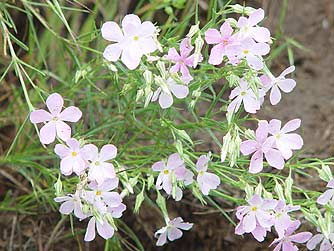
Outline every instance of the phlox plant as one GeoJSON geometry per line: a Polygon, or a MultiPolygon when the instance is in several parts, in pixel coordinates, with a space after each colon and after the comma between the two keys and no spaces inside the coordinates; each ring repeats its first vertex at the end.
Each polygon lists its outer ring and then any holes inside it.
{"type": "MultiPolygon", "coordinates": [[[[283,71],[270,70],[267,58],[270,54],[274,39],[269,29],[262,25],[266,15],[263,9],[227,4],[216,8],[206,23],[199,21],[197,7],[194,18],[174,25],[171,21],[164,25],[152,21],[144,15],[128,14],[118,18],[108,17],[100,23],[91,18],[81,35],[71,39],[59,38],[65,45],[79,48],[68,55],[72,64],[56,74],[48,71],[44,64],[28,69],[37,72],[37,78],[44,78],[47,71],[49,84],[41,84],[29,78],[28,82],[32,87],[27,90],[24,80],[22,85],[25,98],[29,108],[30,132],[25,135],[36,150],[27,152],[30,156],[27,161],[47,186],[43,187],[32,177],[33,195],[39,203],[46,202],[71,222],[72,230],[80,220],[87,227],[77,235],[86,242],[94,241],[99,236],[106,240],[106,249],[112,245],[125,249],[119,240],[128,236],[138,250],[146,250],[134,232],[126,226],[128,214],[139,214],[144,202],[161,212],[159,223],[152,222],[157,246],[162,246],[188,235],[196,223],[189,214],[175,215],[167,205],[172,201],[182,204],[186,197],[194,198],[200,204],[217,208],[235,228],[235,235],[252,235],[255,241],[269,240],[274,251],[296,251],[303,245],[310,250],[333,250],[334,181],[331,170],[333,159],[302,158],[299,154],[304,144],[302,136],[303,121],[295,116],[283,121],[275,117],[275,106],[298,86],[292,75],[299,70],[288,64],[283,71]],[[326,192],[311,191],[294,180],[301,176],[308,178],[308,172],[317,173],[323,181],[318,186],[326,192]],[[266,106],[273,106],[272,118],[267,121],[256,113],[266,106]],[[224,200],[236,206],[234,212],[226,211],[223,206],[224,200]],[[209,147],[208,137],[215,146],[209,147]]],[[[19,73],[25,71],[19,61],[13,61],[19,73]]],[[[7,160],[15,153],[11,147],[7,160]]],[[[17,58],[12,49],[12,58],[17,58]]]]}

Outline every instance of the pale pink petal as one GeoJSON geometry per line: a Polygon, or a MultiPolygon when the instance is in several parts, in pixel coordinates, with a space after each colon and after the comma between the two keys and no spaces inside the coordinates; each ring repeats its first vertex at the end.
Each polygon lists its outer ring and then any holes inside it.
{"type": "Polygon", "coordinates": [[[283,77],[287,75],[288,74],[293,73],[291,72],[295,71],[295,66],[293,65],[289,67],[283,71],[280,75],[280,76],[284,76],[283,77]]]}
{"type": "Polygon", "coordinates": [[[258,127],[256,131],[256,138],[258,142],[264,143],[268,136],[269,129],[269,125],[267,121],[263,120],[260,120],[258,124],[258,127]]]}
{"type": "Polygon", "coordinates": [[[289,237],[289,239],[293,241],[293,242],[300,243],[304,243],[309,240],[312,236],[312,233],[308,232],[300,232],[302,233],[298,233],[289,237]]]}
{"type": "Polygon", "coordinates": [[[160,171],[164,170],[165,166],[165,163],[163,161],[159,161],[155,163],[152,165],[153,172],[154,171],[160,171]]]}
{"type": "Polygon", "coordinates": [[[277,119],[272,119],[269,123],[269,133],[273,135],[275,135],[280,131],[281,127],[281,121],[277,119]]]}
{"type": "Polygon", "coordinates": [[[44,110],[40,109],[38,110],[32,111],[30,114],[30,119],[31,123],[39,123],[46,122],[52,120],[52,115],[48,112],[44,110]]]}
{"type": "Polygon", "coordinates": [[[211,50],[208,62],[213,65],[218,65],[222,63],[224,54],[224,46],[220,44],[216,45],[215,45],[211,50]]]}
{"type": "Polygon", "coordinates": [[[139,28],[138,26],[139,31],[138,29],[138,35],[145,37],[153,37],[154,33],[155,33],[156,29],[152,22],[148,21],[144,21],[140,26],[139,28]]]}
{"type": "Polygon", "coordinates": [[[250,205],[255,206],[261,206],[262,203],[263,205],[263,199],[259,196],[261,195],[256,194],[254,195],[247,201],[250,205]]]}
{"type": "Polygon", "coordinates": [[[180,69],[181,64],[180,64],[178,61],[175,65],[170,68],[170,72],[173,73],[175,73],[179,71],[180,69]]]}
{"type": "Polygon", "coordinates": [[[316,248],[316,247],[324,238],[323,234],[317,234],[315,235],[308,241],[306,247],[309,249],[307,250],[312,250],[316,248]]]}
{"type": "Polygon", "coordinates": [[[220,34],[221,32],[222,36],[226,36],[226,37],[230,36],[233,32],[233,30],[231,26],[230,25],[229,21],[225,21],[220,28],[220,34]]]}
{"type": "Polygon", "coordinates": [[[265,43],[255,43],[252,47],[250,51],[254,54],[257,55],[265,55],[269,53],[270,49],[269,45],[265,43]]]}
{"type": "Polygon", "coordinates": [[[272,250],[275,251],[280,251],[282,246],[282,242],[278,243],[277,246],[272,250]]]}
{"type": "Polygon", "coordinates": [[[74,204],[73,200],[68,200],[70,201],[67,201],[61,204],[60,209],[59,207],[59,212],[62,214],[68,215],[69,214],[74,210],[74,204]]]}
{"type": "Polygon", "coordinates": [[[248,54],[246,57],[246,59],[250,67],[256,70],[261,70],[263,68],[263,64],[262,59],[261,59],[258,57],[254,55],[248,54]]]}
{"type": "Polygon", "coordinates": [[[176,98],[181,99],[185,98],[189,93],[189,89],[188,86],[177,84],[170,84],[170,88],[171,92],[175,95],[176,98]]]}
{"type": "Polygon", "coordinates": [[[60,165],[60,169],[62,174],[67,176],[72,174],[73,170],[73,158],[69,156],[70,157],[66,157],[61,160],[60,165]]]}
{"type": "Polygon", "coordinates": [[[123,37],[123,34],[118,24],[114,22],[110,21],[103,23],[101,30],[103,38],[109,41],[115,42],[119,42],[122,41],[123,37]]]}
{"type": "Polygon", "coordinates": [[[249,23],[250,26],[254,26],[264,19],[264,10],[260,8],[251,13],[248,19],[249,23]]]}
{"type": "Polygon", "coordinates": [[[255,152],[251,158],[251,160],[249,170],[250,173],[258,173],[262,171],[263,167],[263,152],[259,150],[255,152]]]}
{"type": "Polygon", "coordinates": [[[190,42],[191,42],[190,38],[186,38],[182,40],[180,44],[180,54],[182,58],[186,58],[193,49],[193,47],[190,42]]]}
{"type": "Polygon", "coordinates": [[[50,121],[41,128],[40,133],[40,139],[41,143],[45,144],[49,144],[53,142],[55,140],[56,134],[56,123],[55,125],[54,121],[50,121]]]}
{"type": "Polygon", "coordinates": [[[66,141],[71,138],[71,127],[62,121],[59,120],[55,123],[56,125],[57,136],[61,139],[65,141],[66,141]]]}
{"type": "Polygon", "coordinates": [[[206,171],[208,166],[209,159],[207,155],[201,155],[198,159],[196,163],[197,170],[200,171],[206,171]]]}
{"type": "Polygon", "coordinates": [[[102,146],[100,153],[100,161],[105,161],[110,160],[115,158],[117,154],[117,149],[114,145],[110,144],[109,144],[102,146]]]}
{"type": "Polygon", "coordinates": [[[248,95],[247,95],[243,97],[243,100],[245,111],[249,113],[256,113],[257,110],[260,109],[260,101],[255,98],[255,97],[248,95]]]}
{"type": "Polygon", "coordinates": [[[158,246],[163,246],[167,241],[167,231],[166,231],[162,233],[161,233],[156,244],[158,246]]]}
{"type": "Polygon", "coordinates": [[[333,246],[328,239],[324,238],[324,239],[321,244],[320,247],[319,251],[333,251],[333,246]]]}
{"type": "Polygon", "coordinates": [[[78,108],[74,106],[69,106],[71,107],[68,107],[61,112],[59,116],[59,119],[70,122],[76,122],[82,117],[82,113],[79,108],[78,108]]]}
{"type": "Polygon", "coordinates": [[[117,43],[113,43],[115,44],[111,44],[106,47],[103,53],[103,57],[107,60],[113,62],[117,61],[118,60],[120,56],[122,51],[122,47],[117,43]]]}
{"type": "Polygon", "coordinates": [[[161,87],[160,87],[155,91],[154,91],[151,101],[155,102],[158,98],[161,92],[161,87]]]}
{"type": "Polygon", "coordinates": [[[141,25],[141,21],[139,17],[137,15],[131,14],[129,14],[125,16],[122,21],[122,27],[125,35],[132,35],[132,33],[136,28],[139,29],[138,25],[139,26],[141,25]]]}
{"type": "Polygon", "coordinates": [[[274,85],[271,90],[270,97],[270,102],[272,105],[276,105],[280,102],[281,98],[281,94],[279,89],[277,85],[274,85]]]}
{"type": "Polygon", "coordinates": [[[301,124],[301,120],[299,119],[295,119],[291,120],[285,124],[283,128],[281,130],[282,133],[287,133],[295,130],[299,128],[301,124]]]}
{"type": "Polygon", "coordinates": [[[159,103],[162,109],[165,109],[170,107],[173,103],[173,99],[172,95],[164,92],[161,92],[160,96],[159,97],[159,103]]]}
{"type": "Polygon", "coordinates": [[[143,54],[148,54],[154,52],[156,49],[157,51],[157,45],[155,41],[154,42],[153,38],[141,38],[139,41],[139,45],[141,50],[143,54]]]}
{"type": "Polygon", "coordinates": [[[92,241],[95,237],[95,226],[96,222],[95,217],[92,217],[88,223],[87,228],[84,239],[86,241],[92,241]]]}
{"type": "Polygon", "coordinates": [[[257,225],[255,229],[251,232],[254,237],[257,241],[262,242],[266,236],[267,232],[268,231],[264,228],[258,225],[257,225]]]}
{"type": "Polygon", "coordinates": [[[237,25],[240,29],[241,28],[246,25],[248,24],[248,19],[246,17],[242,16],[238,19],[238,21],[237,25]]]}
{"type": "Polygon", "coordinates": [[[183,234],[182,231],[175,227],[170,227],[172,228],[168,228],[167,231],[168,239],[171,241],[173,241],[182,237],[183,234]]]}
{"type": "Polygon", "coordinates": [[[66,143],[72,151],[74,151],[78,152],[80,149],[80,145],[79,141],[74,138],[72,138],[68,140],[67,139],[66,143]]]}
{"type": "Polygon", "coordinates": [[[275,149],[271,149],[265,153],[265,157],[268,162],[269,165],[275,168],[279,169],[283,169],[284,167],[285,162],[283,157],[280,151],[275,149]]]}
{"type": "Polygon", "coordinates": [[[205,32],[205,41],[209,44],[216,44],[220,42],[221,40],[221,35],[219,31],[215,29],[211,29],[213,28],[209,29],[205,32]]]}
{"type": "Polygon", "coordinates": [[[67,156],[71,154],[71,150],[66,146],[62,144],[56,144],[56,147],[55,145],[54,151],[61,159],[66,157],[67,156]]]}
{"type": "Polygon", "coordinates": [[[46,104],[51,114],[55,116],[58,116],[62,109],[64,102],[62,97],[58,93],[54,93],[47,97],[46,104]]]}
{"type": "Polygon", "coordinates": [[[98,220],[96,223],[97,232],[98,232],[101,237],[107,240],[107,239],[111,238],[114,234],[114,230],[112,226],[105,220],[102,225],[98,220]]]}
{"type": "Polygon", "coordinates": [[[239,109],[242,102],[242,98],[240,97],[238,97],[234,99],[228,106],[227,111],[230,112],[237,112],[239,109]]]}
{"type": "Polygon", "coordinates": [[[292,91],[295,87],[296,85],[296,81],[292,79],[285,79],[280,81],[279,81],[278,85],[281,90],[286,93],[288,93],[292,91]]]}
{"type": "Polygon", "coordinates": [[[131,48],[128,48],[124,49],[121,57],[121,61],[129,68],[127,69],[133,70],[139,66],[142,55],[142,52],[140,51],[136,53],[132,52],[132,50],[136,50],[137,51],[139,49],[131,48]]]}
{"type": "Polygon", "coordinates": [[[109,207],[116,207],[120,205],[122,201],[122,197],[116,192],[102,192],[102,195],[104,200],[109,207]]]}
{"type": "Polygon", "coordinates": [[[183,195],[182,189],[181,189],[178,187],[176,187],[175,197],[175,201],[180,201],[182,199],[183,195]]]}
{"type": "Polygon", "coordinates": [[[334,195],[334,189],[331,189],[327,190],[320,196],[319,197],[317,200],[317,203],[321,205],[323,205],[327,204],[327,203],[334,195]]]}
{"type": "Polygon", "coordinates": [[[167,53],[166,57],[168,60],[176,62],[180,60],[180,56],[175,48],[170,48],[168,51],[168,55],[167,53]]]}
{"type": "Polygon", "coordinates": [[[93,161],[94,160],[98,158],[98,148],[93,144],[88,144],[84,146],[83,147],[81,151],[82,155],[84,158],[84,159],[93,161]]]}
{"type": "Polygon", "coordinates": [[[244,216],[243,221],[243,228],[247,234],[248,233],[249,233],[253,231],[256,227],[256,220],[255,215],[251,213],[252,214],[246,214],[248,215],[244,216]]]}
{"type": "Polygon", "coordinates": [[[284,241],[282,244],[282,251],[297,251],[299,250],[293,243],[288,241],[284,241]]]}
{"type": "Polygon", "coordinates": [[[84,171],[88,165],[87,162],[85,162],[81,157],[77,157],[73,159],[73,170],[75,173],[75,174],[79,176],[83,174],[84,171]]]}
{"type": "Polygon", "coordinates": [[[292,157],[293,153],[291,149],[292,148],[287,147],[281,140],[276,140],[276,144],[277,148],[281,153],[285,160],[286,158],[286,160],[292,157]]]}
{"type": "Polygon", "coordinates": [[[187,79],[192,78],[189,71],[187,67],[183,62],[181,65],[180,63],[180,69],[182,76],[182,77],[187,79]]]}
{"type": "Polygon", "coordinates": [[[218,176],[214,174],[206,172],[203,174],[198,176],[197,180],[200,186],[200,188],[202,192],[204,195],[208,195],[210,190],[212,189],[216,189],[219,185],[220,184],[220,180],[218,176]]]}
{"type": "Polygon", "coordinates": [[[111,208],[109,208],[109,212],[111,212],[112,217],[115,218],[121,218],[123,214],[123,213],[126,209],[126,208],[125,204],[121,203],[119,206],[111,208]]]}
{"type": "Polygon", "coordinates": [[[243,155],[248,155],[256,151],[256,148],[258,144],[255,140],[245,140],[247,141],[243,141],[240,145],[240,150],[243,155]]]}
{"type": "Polygon", "coordinates": [[[179,167],[185,164],[184,163],[184,162],[181,157],[178,153],[173,153],[175,154],[171,154],[168,158],[167,163],[167,167],[169,170],[178,168],[179,167]]]}
{"type": "MultiPolygon", "coordinates": [[[[251,37],[258,42],[269,42],[270,40],[270,32],[267,28],[263,27],[250,27],[249,30],[251,37]]],[[[263,53],[262,55],[264,55],[263,53]]]]}
{"type": "Polygon", "coordinates": [[[281,143],[282,144],[289,148],[293,150],[298,150],[302,148],[303,144],[303,140],[301,136],[295,133],[289,133],[291,134],[286,134],[282,135],[280,139],[281,143]]]}

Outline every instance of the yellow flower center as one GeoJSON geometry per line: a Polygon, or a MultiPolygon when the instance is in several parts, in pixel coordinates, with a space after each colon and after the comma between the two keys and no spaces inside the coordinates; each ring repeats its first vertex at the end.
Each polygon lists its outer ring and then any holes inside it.
{"type": "Polygon", "coordinates": [[[73,157],[77,156],[77,152],[73,151],[71,154],[73,157]]]}
{"type": "Polygon", "coordinates": [[[97,166],[101,165],[100,164],[99,160],[98,162],[97,160],[94,164],[97,166]]]}
{"type": "Polygon", "coordinates": [[[165,169],[163,172],[165,175],[169,174],[169,170],[165,169]]]}
{"type": "Polygon", "coordinates": [[[257,209],[256,205],[255,207],[254,205],[251,209],[251,211],[256,211],[257,209]]]}
{"type": "Polygon", "coordinates": [[[199,174],[199,175],[203,175],[204,173],[204,171],[200,171],[199,174]]]}
{"type": "Polygon", "coordinates": [[[241,93],[241,96],[245,96],[246,94],[245,90],[244,92],[243,90],[241,93]]]}
{"type": "Polygon", "coordinates": [[[53,119],[53,121],[58,121],[58,117],[56,116],[54,116],[53,119]]]}
{"type": "Polygon", "coordinates": [[[249,52],[249,50],[244,50],[243,52],[244,54],[248,54],[249,52]]]}
{"type": "Polygon", "coordinates": [[[223,44],[226,45],[228,44],[228,40],[223,40],[223,44]]]}
{"type": "Polygon", "coordinates": [[[277,139],[280,139],[281,138],[281,134],[278,133],[276,136],[277,139]]]}
{"type": "Polygon", "coordinates": [[[139,40],[139,36],[135,35],[133,38],[134,41],[138,41],[139,40]]]}
{"type": "Polygon", "coordinates": [[[101,195],[101,191],[96,191],[96,195],[99,196],[101,195]]]}

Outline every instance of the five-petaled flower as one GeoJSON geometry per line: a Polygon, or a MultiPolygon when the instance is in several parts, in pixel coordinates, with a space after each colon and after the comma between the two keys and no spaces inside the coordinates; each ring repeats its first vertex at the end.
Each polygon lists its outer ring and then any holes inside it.
{"type": "Polygon", "coordinates": [[[154,52],[158,48],[156,43],[154,39],[156,35],[157,31],[155,27],[152,22],[146,21],[142,23],[138,16],[133,14],[129,14],[124,17],[122,21],[122,31],[118,24],[114,22],[108,22],[104,23],[101,29],[102,33],[102,37],[107,40],[115,43],[108,45],[105,49],[103,53],[104,58],[109,61],[116,62],[121,56],[121,61],[131,70],[137,68],[143,55],[148,54],[154,52]]]}
{"type": "Polygon", "coordinates": [[[198,172],[197,181],[200,189],[204,195],[208,195],[211,189],[215,189],[219,186],[220,182],[220,178],[215,174],[207,172],[208,167],[209,157],[206,155],[201,155],[197,161],[196,166],[198,172]]]}
{"type": "Polygon", "coordinates": [[[79,141],[73,138],[70,139],[66,141],[67,146],[63,144],[58,144],[56,145],[54,150],[57,155],[61,158],[60,167],[62,174],[67,175],[71,175],[73,171],[78,176],[82,174],[88,166],[88,162],[84,159],[83,149],[80,145],[79,141]]]}
{"type": "Polygon", "coordinates": [[[166,242],[167,244],[167,238],[169,241],[173,241],[182,237],[183,233],[180,229],[185,230],[189,230],[193,225],[192,223],[184,222],[182,218],[181,217],[177,217],[177,218],[168,221],[167,226],[164,227],[160,229],[155,233],[155,237],[159,239],[158,240],[156,244],[158,246],[163,246],[166,242]]]}
{"type": "Polygon", "coordinates": [[[72,122],[76,122],[82,117],[82,112],[76,107],[72,106],[68,107],[61,111],[63,107],[64,101],[62,97],[58,93],[54,93],[47,97],[46,104],[49,112],[41,109],[31,112],[30,117],[30,121],[35,124],[40,123],[47,123],[40,129],[40,139],[41,143],[45,144],[49,144],[53,142],[57,135],[60,139],[65,141],[71,138],[71,127],[63,121],[72,122]]]}
{"type": "MultiPolygon", "coordinates": [[[[188,83],[193,79],[189,72],[188,67],[193,67],[194,59],[194,55],[190,55],[190,54],[194,47],[191,45],[191,41],[190,38],[185,38],[181,41],[180,48],[180,55],[175,48],[170,48],[166,57],[169,60],[175,63],[175,65],[171,67],[170,71],[173,73],[179,72],[180,71],[182,75],[182,80],[186,83],[188,83]]],[[[200,55],[198,63],[202,61],[202,55],[201,57],[200,55]]]]}

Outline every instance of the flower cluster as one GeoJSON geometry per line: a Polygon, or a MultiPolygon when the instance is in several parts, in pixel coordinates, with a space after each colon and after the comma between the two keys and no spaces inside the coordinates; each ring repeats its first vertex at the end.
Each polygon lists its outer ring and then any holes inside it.
{"type": "Polygon", "coordinates": [[[297,250],[293,243],[294,242],[299,243],[303,243],[307,241],[311,238],[312,234],[308,232],[304,232],[293,235],[292,233],[299,227],[300,223],[299,221],[293,221],[289,214],[291,212],[299,210],[299,206],[286,205],[285,201],[272,199],[264,199],[255,193],[248,201],[248,205],[238,207],[236,215],[237,219],[240,221],[235,230],[235,234],[241,235],[245,233],[251,233],[257,241],[262,242],[266,236],[268,231],[269,233],[273,226],[279,237],[270,245],[277,244],[276,248],[273,250],[279,251],[279,250],[288,251],[297,250]]]}
{"type": "Polygon", "coordinates": [[[71,129],[64,121],[76,122],[81,118],[82,114],[78,108],[72,106],[67,108],[61,113],[64,101],[60,94],[54,93],[47,98],[46,103],[50,113],[43,110],[36,110],[31,113],[30,117],[31,123],[37,123],[48,122],[41,128],[40,135],[40,139],[43,144],[51,144],[55,139],[56,135],[65,142],[55,145],[54,152],[60,157],[60,170],[63,175],[68,176],[74,174],[78,176],[80,180],[74,193],[56,197],[54,201],[62,203],[59,210],[63,214],[67,215],[73,212],[78,219],[82,220],[90,217],[85,237],[85,241],[92,241],[95,237],[95,227],[100,236],[106,239],[113,237],[116,227],[112,218],[120,218],[126,207],[122,202],[122,198],[118,192],[111,191],[117,189],[119,180],[116,175],[114,166],[109,161],[115,158],[117,154],[117,149],[114,145],[108,144],[103,146],[100,151],[94,144],[84,144],[71,136],[71,129]]]}
{"type": "Polygon", "coordinates": [[[269,122],[263,120],[259,122],[258,127],[255,133],[255,139],[251,139],[241,142],[240,149],[243,155],[247,155],[252,154],[250,165],[249,169],[250,173],[257,173],[262,171],[263,167],[263,158],[265,157],[269,165],[275,168],[279,169],[283,169],[285,161],[284,160],[291,158],[292,154],[292,150],[296,150],[301,149],[303,142],[301,136],[295,133],[289,133],[299,128],[301,123],[300,119],[295,119],[290,121],[285,125],[281,129],[281,121],[274,119],[269,122]]]}

